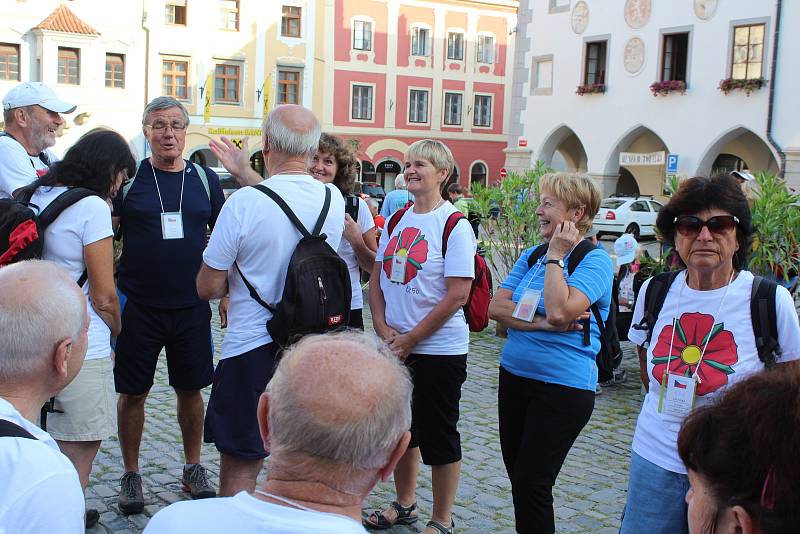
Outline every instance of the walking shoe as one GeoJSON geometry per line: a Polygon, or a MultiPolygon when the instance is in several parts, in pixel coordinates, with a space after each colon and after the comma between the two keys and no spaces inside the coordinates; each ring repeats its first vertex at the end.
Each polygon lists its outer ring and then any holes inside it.
{"type": "Polygon", "coordinates": [[[100,517],[99,511],[96,509],[86,509],[85,516],[85,529],[90,529],[97,525],[99,521],[100,517]]]}
{"type": "Polygon", "coordinates": [[[604,387],[608,387],[626,382],[627,378],[627,373],[625,369],[615,369],[613,372],[613,377],[609,380],[598,383],[604,387]]]}
{"type": "Polygon", "coordinates": [[[127,471],[120,480],[121,487],[118,500],[118,505],[121,512],[126,515],[141,513],[144,507],[144,501],[141,476],[137,472],[127,471]]]}
{"type": "Polygon", "coordinates": [[[190,493],[192,499],[199,499],[215,497],[217,492],[211,485],[207,478],[206,471],[202,465],[198,464],[194,464],[189,467],[184,466],[182,479],[183,485],[183,490],[190,493]]]}

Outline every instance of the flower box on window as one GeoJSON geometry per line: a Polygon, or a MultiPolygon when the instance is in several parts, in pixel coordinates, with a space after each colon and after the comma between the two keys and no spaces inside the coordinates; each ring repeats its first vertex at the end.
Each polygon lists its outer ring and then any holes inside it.
{"type": "Polygon", "coordinates": [[[606,92],[606,85],[602,84],[594,83],[596,84],[581,85],[577,86],[576,94],[580,95],[591,94],[598,94],[606,92]]]}
{"type": "Polygon", "coordinates": [[[767,85],[767,80],[761,76],[760,78],[740,79],[729,78],[721,80],[718,87],[725,95],[734,90],[741,90],[745,92],[748,97],[753,92],[767,85]]]}
{"type": "Polygon", "coordinates": [[[680,92],[681,95],[685,94],[687,86],[685,81],[675,80],[667,80],[659,82],[655,82],[650,85],[650,89],[653,95],[653,96],[666,95],[672,92],[680,92]]]}

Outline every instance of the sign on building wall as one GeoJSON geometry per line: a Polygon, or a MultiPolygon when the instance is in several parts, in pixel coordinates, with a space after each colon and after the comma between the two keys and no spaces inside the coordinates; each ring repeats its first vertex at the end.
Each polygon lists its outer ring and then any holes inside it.
{"type": "Polygon", "coordinates": [[[660,165],[664,165],[666,157],[664,151],[658,151],[660,152],[643,153],[621,152],[619,156],[619,164],[625,166],[637,166],[660,165]]]}

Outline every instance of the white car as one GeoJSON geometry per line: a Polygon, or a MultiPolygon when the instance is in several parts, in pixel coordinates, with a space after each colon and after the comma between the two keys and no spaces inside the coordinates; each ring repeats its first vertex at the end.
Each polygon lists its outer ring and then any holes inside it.
{"type": "Polygon", "coordinates": [[[638,241],[641,236],[654,236],[656,219],[659,211],[663,208],[663,204],[649,197],[612,197],[604,199],[598,212],[593,221],[593,225],[597,230],[598,239],[603,235],[609,234],[618,235],[630,232],[638,241]]]}

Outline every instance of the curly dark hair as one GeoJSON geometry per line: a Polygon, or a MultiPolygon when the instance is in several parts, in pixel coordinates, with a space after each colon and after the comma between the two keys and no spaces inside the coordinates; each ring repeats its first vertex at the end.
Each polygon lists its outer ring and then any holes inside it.
{"type": "Polygon", "coordinates": [[[321,133],[318,150],[333,155],[337,164],[337,172],[333,183],[341,190],[343,194],[349,194],[353,192],[355,180],[359,163],[355,153],[341,138],[325,133],[321,133]]]}
{"type": "Polygon", "coordinates": [[[35,189],[42,186],[51,187],[59,185],[86,188],[96,192],[103,198],[107,198],[119,172],[123,171],[131,178],[136,171],[136,161],[125,139],[115,131],[106,129],[96,129],[82,136],[66,153],[63,159],[52,166],[48,172],[30,185],[22,189],[23,194],[32,194],[35,189]]]}
{"type": "Polygon", "coordinates": [[[796,532],[800,521],[800,463],[797,459],[800,441],[800,368],[793,361],[755,374],[730,388],[719,401],[696,409],[684,420],[677,442],[679,455],[687,468],[700,476],[708,486],[716,508],[711,515],[713,524],[706,527],[703,531],[714,532],[721,512],[728,507],[743,506],[758,527],[758,531],[766,534],[796,532]]]}
{"type": "MultiPolygon", "coordinates": [[[[665,242],[674,247],[675,239],[675,217],[694,214],[714,208],[726,211],[739,219],[736,230],[739,247],[733,257],[733,265],[737,270],[745,267],[750,249],[753,233],[751,212],[746,198],[736,178],[729,174],[709,177],[694,177],[684,181],[668,203],[662,208],[657,217],[656,225],[665,242]]],[[[681,265],[685,265],[681,257],[681,265]]]]}

